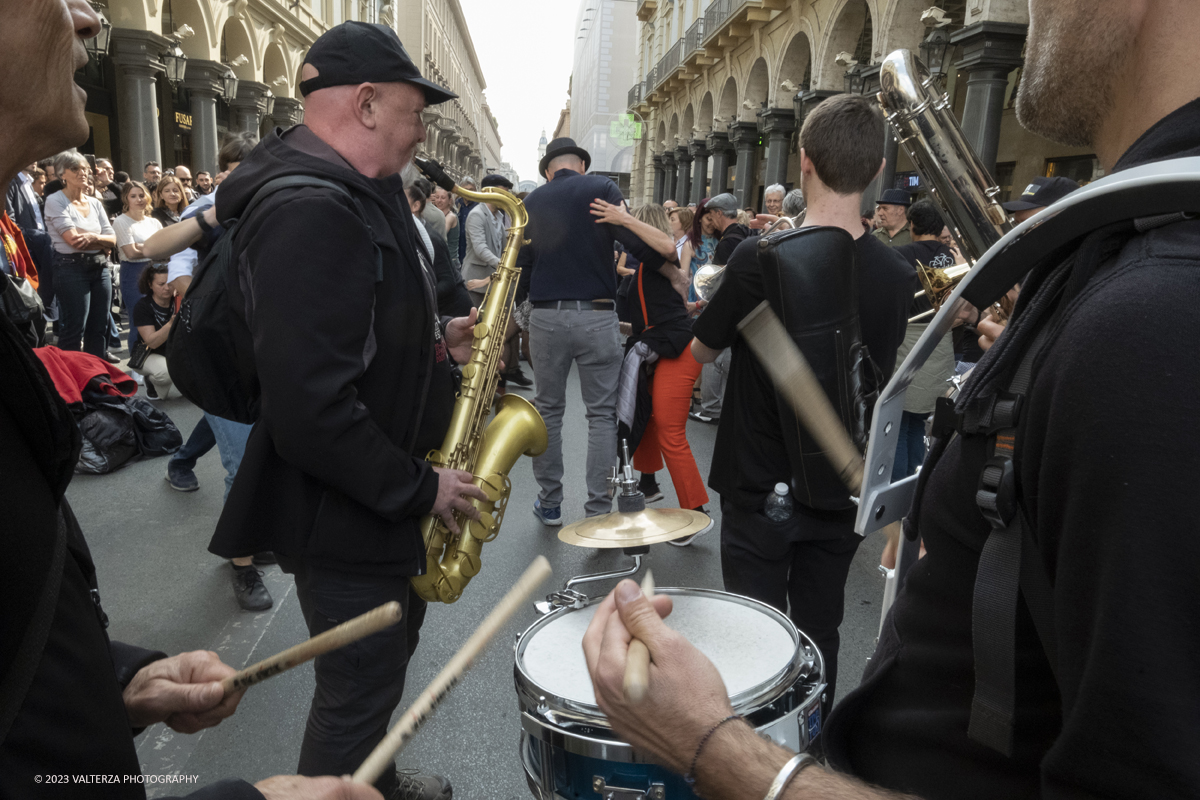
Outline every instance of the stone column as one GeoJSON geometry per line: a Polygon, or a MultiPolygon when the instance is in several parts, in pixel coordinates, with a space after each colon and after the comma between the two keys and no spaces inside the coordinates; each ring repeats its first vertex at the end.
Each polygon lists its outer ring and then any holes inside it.
{"type": "Polygon", "coordinates": [[[1022,54],[1027,28],[1024,24],[985,21],[968,26],[951,35],[951,43],[963,47],[963,57],[954,68],[968,72],[966,96],[963,112],[962,125],[964,136],[989,172],[994,172],[1002,118],[1004,98],[1010,72],[1022,63],[1022,54]]]}
{"type": "Polygon", "coordinates": [[[705,140],[699,139],[693,141],[689,147],[689,152],[693,159],[693,169],[690,195],[687,203],[699,203],[705,196],[708,174],[708,160],[709,154],[705,140]]]}
{"type": "Polygon", "coordinates": [[[661,159],[664,170],[664,181],[663,202],[669,199],[674,199],[675,195],[677,173],[674,155],[671,151],[667,151],[662,154],[661,159]]]}
{"type": "Polygon", "coordinates": [[[679,146],[674,151],[678,174],[675,193],[673,199],[681,206],[686,206],[691,192],[691,168],[693,160],[687,147],[679,146]]]}
{"type": "Polygon", "coordinates": [[[156,94],[156,76],[166,70],[158,55],[170,44],[165,38],[149,32],[114,27],[111,40],[112,59],[116,69],[116,98],[121,150],[118,168],[140,177],[145,162],[150,161],[162,162],[156,94]]]}
{"type": "Polygon", "coordinates": [[[712,177],[709,198],[728,191],[728,170],[734,155],[734,149],[727,132],[714,132],[708,135],[708,146],[712,159],[712,177]]]}
{"type": "Polygon", "coordinates": [[[218,169],[218,153],[220,146],[217,130],[216,104],[224,89],[222,78],[228,68],[217,62],[194,59],[188,59],[183,87],[188,90],[191,99],[192,129],[192,167],[194,171],[207,171],[214,176],[218,169]]]}
{"type": "Polygon", "coordinates": [[[251,133],[257,136],[260,130],[261,123],[266,110],[266,99],[269,88],[264,84],[247,80],[239,80],[237,95],[234,99],[230,101],[230,105],[236,116],[236,127],[238,131],[251,133]]]}
{"type": "Polygon", "coordinates": [[[730,126],[729,133],[730,141],[735,145],[737,152],[737,162],[733,192],[737,198],[740,208],[748,205],[755,177],[756,153],[760,136],[756,122],[740,122],[730,126]]]}
{"type": "Polygon", "coordinates": [[[654,179],[653,177],[653,202],[657,204],[662,204],[664,200],[665,169],[663,162],[663,156],[655,154],[652,158],[654,179]]]}
{"type": "Polygon", "coordinates": [[[791,138],[796,129],[795,113],[793,109],[765,109],[760,118],[761,132],[767,139],[767,155],[764,181],[766,185],[778,184],[786,185],[789,155],[791,147],[791,138]]]}
{"type": "Polygon", "coordinates": [[[274,110],[272,116],[276,124],[282,127],[287,128],[301,123],[303,119],[303,101],[294,98],[284,97],[276,97],[274,110]]]}

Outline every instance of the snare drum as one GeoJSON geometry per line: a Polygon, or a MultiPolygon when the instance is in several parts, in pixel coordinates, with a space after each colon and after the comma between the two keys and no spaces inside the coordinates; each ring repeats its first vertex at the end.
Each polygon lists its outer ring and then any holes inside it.
{"type": "MultiPolygon", "coordinates": [[[[582,638],[595,613],[595,605],[581,609],[560,609],[540,619],[519,636],[516,644],[515,678],[522,723],[520,753],[531,791],[540,800],[677,800],[696,797],[683,778],[649,761],[616,737],[596,703],[582,648],[582,638]]],[[[656,592],[673,596],[674,610],[666,621],[714,662],[729,691],[733,709],[747,718],[760,734],[794,751],[804,750],[821,729],[820,701],[825,688],[823,659],[815,643],[774,608],[748,598],[713,590],[664,588],[656,592]]]]}

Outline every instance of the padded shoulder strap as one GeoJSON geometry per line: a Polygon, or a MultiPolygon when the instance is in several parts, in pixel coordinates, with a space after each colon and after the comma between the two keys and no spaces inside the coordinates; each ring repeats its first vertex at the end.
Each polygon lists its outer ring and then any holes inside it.
{"type": "Polygon", "coordinates": [[[234,227],[240,227],[243,220],[248,219],[261,202],[271,195],[281,190],[289,188],[310,187],[330,189],[345,197],[353,204],[356,215],[368,230],[374,251],[376,278],[378,282],[383,280],[382,253],[362,202],[341,183],[308,175],[290,175],[273,179],[262,185],[255,193],[251,200],[243,211],[234,227]]]}
{"type": "MultiPolygon", "coordinates": [[[[1015,706],[1015,646],[1019,591],[1023,561],[1035,562],[1037,553],[1017,501],[1016,479],[1013,459],[1021,402],[1031,382],[1033,364],[1046,342],[1050,326],[1044,325],[1022,358],[1004,395],[1006,404],[995,409],[994,432],[989,440],[989,458],[981,474],[975,501],[993,529],[982,548],[973,594],[972,623],[975,687],[968,730],[969,737],[1004,754],[1011,755],[1015,706]]],[[[1040,636],[1044,627],[1051,646],[1046,650],[1054,666],[1053,610],[1042,603],[1036,613],[1050,614],[1037,625],[1040,636]]],[[[1052,603],[1052,596],[1041,598],[1052,603]]]]}

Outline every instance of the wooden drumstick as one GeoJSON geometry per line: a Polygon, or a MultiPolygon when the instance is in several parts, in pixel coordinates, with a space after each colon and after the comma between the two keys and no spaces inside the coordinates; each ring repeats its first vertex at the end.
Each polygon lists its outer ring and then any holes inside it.
{"type": "Polygon", "coordinates": [[[808,363],[765,300],[739,323],[739,329],[778,390],[825,453],[833,466],[852,493],[859,495],[863,486],[864,458],[848,435],[841,420],[808,363]]]}
{"type": "Polygon", "coordinates": [[[517,582],[479,626],[467,641],[406,711],[399,721],[377,746],[353,775],[353,781],[363,783],[374,783],[393,762],[394,758],[414,736],[445,696],[461,679],[490,641],[515,612],[553,572],[545,556],[538,556],[517,582]]]}
{"type": "Polygon", "coordinates": [[[284,651],[244,669],[220,681],[226,695],[242,690],[323,654],[339,648],[389,627],[401,619],[401,605],[393,600],[284,651]]]}
{"type": "MultiPolygon", "coordinates": [[[[626,668],[623,686],[626,699],[630,702],[636,704],[642,702],[648,690],[648,672],[650,659],[648,649],[642,641],[636,638],[631,640],[628,651],[626,668]]],[[[651,569],[648,569],[641,585],[642,593],[648,600],[654,596],[655,586],[651,569]]]]}

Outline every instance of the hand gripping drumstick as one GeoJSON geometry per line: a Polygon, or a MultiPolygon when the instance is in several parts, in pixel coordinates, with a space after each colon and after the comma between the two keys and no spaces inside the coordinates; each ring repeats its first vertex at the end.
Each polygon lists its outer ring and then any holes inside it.
{"type": "Polygon", "coordinates": [[[551,574],[551,568],[545,556],[538,556],[496,607],[483,621],[467,641],[406,711],[396,725],[377,746],[353,775],[353,781],[363,783],[374,783],[392,763],[395,757],[412,738],[445,696],[461,679],[464,672],[470,668],[489,642],[515,612],[551,574]]]}
{"type": "Polygon", "coordinates": [[[393,600],[265,660],[248,667],[221,681],[225,696],[258,683],[323,654],[339,648],[389,627],[401,619],[401,605],[393,600]]]}
{"type": "MultiPolygon", "coordinates": [[[[648,689],[649,652],[645,644],[637,638],[631,640],[628,651],[626,669],[624,677],[624,692],[627,700],[635,704],[639,703],[644,699],[648,689]]],[[[648,600],[654,596],[655,586],[651,569],[647,569],[641,588],[644,596],[648,600]]]]}

